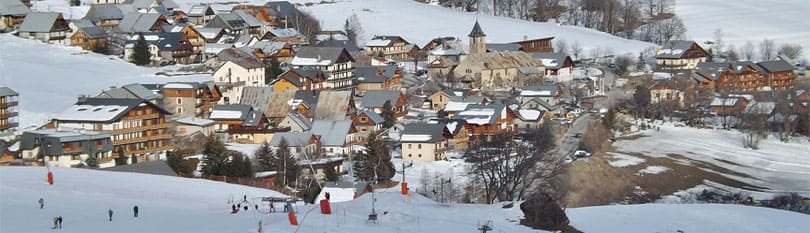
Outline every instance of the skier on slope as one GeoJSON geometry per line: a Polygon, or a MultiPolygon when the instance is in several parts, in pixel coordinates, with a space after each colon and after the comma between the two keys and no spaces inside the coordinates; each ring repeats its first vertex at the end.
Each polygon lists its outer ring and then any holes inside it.
{"type": "Polygon", "coordinates": [[[40,209],[43,209],[44,207],[44,199],[42,198],[41,197],[38,201],[38,202],[40,205],[40,209]]]}
{"type": "Polygon", "coordinates": [[[113,212],[114,211],[110,209],[108,211],[109,219],[110,223],[112,220],[113,212]]]}

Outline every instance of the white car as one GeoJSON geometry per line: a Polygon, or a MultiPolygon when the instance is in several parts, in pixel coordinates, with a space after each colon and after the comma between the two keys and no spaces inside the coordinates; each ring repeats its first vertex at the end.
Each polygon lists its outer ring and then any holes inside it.
{"type": "Polygon", "coordinates": [[[583,150],[578,150],[573,153],[573,157],[579,158],[590,157],[591,155],[592,154],[588,152],[583,150]]]}

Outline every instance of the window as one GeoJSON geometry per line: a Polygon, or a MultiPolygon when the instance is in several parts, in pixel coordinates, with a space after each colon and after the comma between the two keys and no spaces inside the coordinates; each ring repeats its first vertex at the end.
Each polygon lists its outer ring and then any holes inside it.
{"type": "Polygon", "coordinates": [[[178,107],[176,111],[176,113],[180,114],[181,113],[183,112],[183,108],[178,107]]]}
{"type": "Polygon", "coordinates": [[[412,144],[408,144],[408,149],[412,149],[412,144]]]}
{"type": "Polygon", "coordinates": [[[177,98],[177,104],[182,104],[182,98],[177,98]]]}
{"type": "Polygon", "coordinates": [[[408,157],[412,157],[412,154],[408,154],[408,157]]]}
{"type": "Polygon", "coordinates": [[[419,155],[417,156],[421,158],[422,156],[422,154],[417,154],[419,155]]]}
{"type": "MultiPolygon", "coordinates": [[[[422,144],[418,144],[418,149],[422,149],[422,144]]],[[[421,155],[420,156],[421,158],[421,155]]]]}
{"type": "Polygon", "coordinates": [[[360,120],[362,122],[367,122],[368,118],[366,117],[361,117],[360,120]]]}

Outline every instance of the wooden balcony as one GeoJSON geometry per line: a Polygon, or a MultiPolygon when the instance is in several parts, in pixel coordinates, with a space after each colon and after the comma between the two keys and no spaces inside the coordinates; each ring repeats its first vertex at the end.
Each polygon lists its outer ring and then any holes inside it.
{"type": "Polygon", "coordinates": [[[133,116],[125,116],[121,118],[122,121],[127,120],[131,120],[146,119],[159,118],[161,114],[157,113],[150,113],[152,114],[148,114],[133,116]]]}
{"type": "Polygon", "coordinates": [[[12,123],[2,124],[0,122],[0,130],[4,130],[16,127],[18,126],[18,123],[16,122],[10,122],[12,123]]]}
{"type": "Polygon", "coordinates": [[[131,132],[136,132],[155,129],[166,128],[167,128],[173,125],[170,123],[164,123],[160,124],[146,125],[144,126],[119,129],[108,131],[112,134],[115,134],[131,132]]]}
{"type": "Polygon", "coordinates": [[[171,139],[173,135],[169,134],[157,134],[159,135],[154,135],[143,137],[139,137],[122,140],[116,140],[112,143],[115,145],[120,145],[132,143],[148,141],[152,140],[167,139],[171,139]]]}
{"type": "Polygon", "coordinates": [[[5,102],[0,102],[0,108],[5,108],[13,106],[17,106],[18,105],[18,101],[9,101],[5,102]]]}
{"type": "Polygon", "coordinates": [[[0,114],[0,119],[4,119],[18,116],[18,113],[16,112],[3,112],[1,113],[0,114]]]}
{"type": "Polygon", "coordinates": [[[85,149],[82,147],[70,147],[64,148],[63,146],[62,152],[65,153],[81,152],[85,149]]]}
{"type": "Polygon", "coordinates": [[[125,154],[139,154],[155,152],[173,149],[174,147],[174,145],[165,145],[160,147],[146,148],[138,150],[125,150],[125,154]]]}

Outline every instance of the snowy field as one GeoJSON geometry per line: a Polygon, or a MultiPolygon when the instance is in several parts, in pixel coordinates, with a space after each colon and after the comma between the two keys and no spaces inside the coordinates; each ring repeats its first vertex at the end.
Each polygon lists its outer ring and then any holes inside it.
{"type": "Polygon", "coordinates": [[[772,40],[778,45],[785,43],[794,43],[802,45],[805,59],[810,59],[810,20],[807,19],[810,12],[810,1],[804,0],[783,0],[777,1],[743,0],[730,1],[722,0],[676,0],[675,12],[683,21],[687,29],[687,39],[703,42],[709,40],[713,40],[714,30],[721,29],[727,44],[734,44],[738,50],[749,40],[756,45],[765,38],[772,40]]]}
{"type": "MultiPolygon", "coordinates": [[[[257,203],[258,197],[281,195],[272,191],[212,181],[120,172],[114,172],[69,168],[54,168],[55,185],[49,187],[45,180],[46,169],[39,167],[0,167],[0,232],[48,232],[53,225],[52,218],[61,215],[64,219],[62,232],[257,232],[259,220],[265,232],[476,232],[477,224],[492,220],[493,232],[539,232],[519,225],[515,222],[522,215],[518,207],[503,209],[498,205],[439,204],[418,195],[403,196],[395,192],[377,192],[376,212],[380,215],[377,224],[366,223],[366,219],[371,209],[371,195],[364,195],[356,200],[331,204],[333,215],[322,215],[314,205],[296,205],[299,228],[289,225],[286,215],[279,213],[261,214],[268,210],[263,205],[258,212],[252,209],[231,215],[229,199],[239,199],[246,194],[249,201],[257,203]],[[139,208],[139,218],[132,218],[132,208],[136,204],[139,208]],[[41,196],[45,201],[45,209],[39,209],[36,202],[41,196]],[[114,210],[112,223],[107,220],[107,209],[114,210]]],[[[683,205],[648,204],[631,206],[621,205],[567,209],[572,225],[586,232],[675,232],[681,230],[689,232],[805,232],[810,226],[810,216],[780,210],[731,205],[683,205]],[[738,224],[743,219],[747,224],[738,224]]]]}
{"type": "MultiPolygon", "coordinates": [[[[742,148],[743,133],[735,131],[700,129],[685,127],[675,127],[670,124],[665,124],[660,127],[660,131],[649,130],[644,133],[650,136],[639,138],[635,140],[620,140],[613,144],[618,152],[638,153],[653,157],[672,157],[673,154],[683,156],[689,159],[711,164],[751,177],[743,177],[730,174],[722,174],[727,177],[756,186],[769,188],[765,192],[779,193],[786,192],[797,192],[810,196],[810,157],[808,153],[810,145],[806,138],[796,138],[794,142],[784,143],[773,137],[761,141],[759,150],[753,150],[742,148]]],[[[679,161],[688,164],[689,160],[679,161]]]]}
{"type": "MultiPolygon", "coordinates": [[[[7,34],[0,34],[0,85],[9,87],[20,93],[19,100],[20,124],[22,128],[35,124],[42,124],[55,114],[61,112],[74,103],[79,95],[85,95],[96,96],[103,90],[113,86],[120,86],[134,82],[147,83],[163,83],[171,81],[204,81],[211,80],[211,75],[201,75],[183,76],[174,78],[158,77],[153,74],[164,70],[160,68],[148,68],[138,67],[114,57],[85,52],[76,47],[45,44],[38,41],[23,39],[7,34]]],[[[169,68],[177,69],[177,66],[169,68]]]]}

